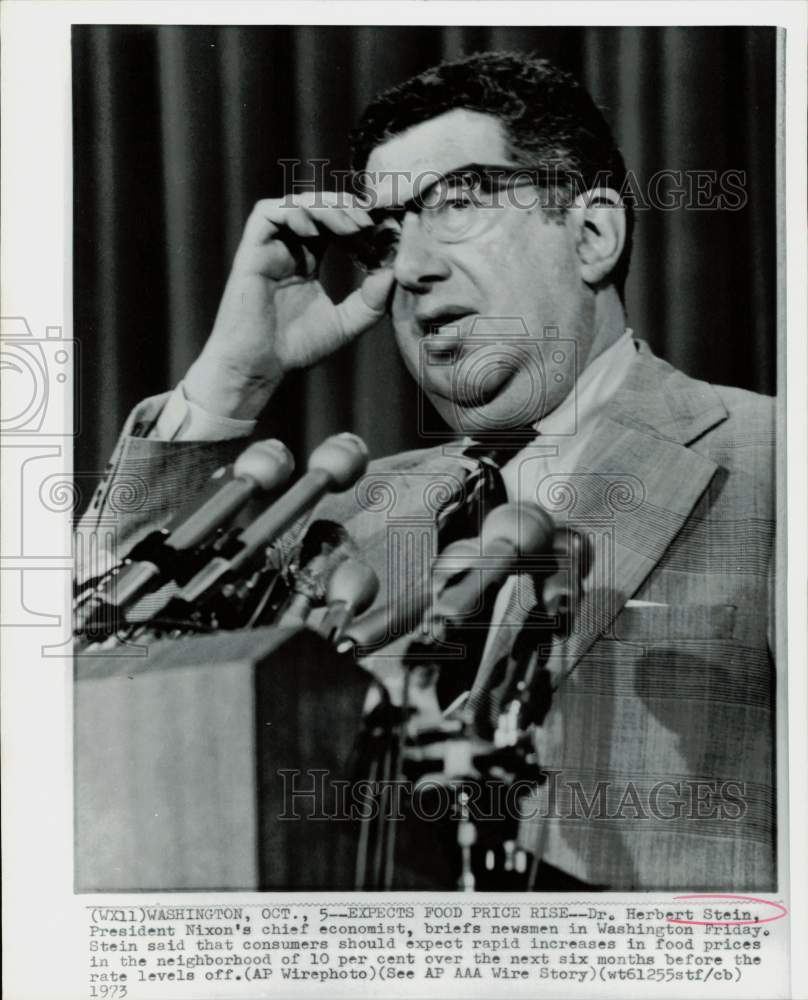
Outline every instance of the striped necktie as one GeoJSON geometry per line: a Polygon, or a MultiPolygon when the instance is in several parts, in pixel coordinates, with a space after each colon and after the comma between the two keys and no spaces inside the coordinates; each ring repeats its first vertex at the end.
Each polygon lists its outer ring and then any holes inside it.
{"type": "Polygon", "coordinates": [[[462,452],[462,457],[475,460],[476,464],[466,478],[462,493],[447,504],[437,515],[438,539],[438,552],[442,552],[448,545],[460,539],[473,538],[480,535],[483,521],[491,510],[509,501],[501,470],[502,466],[538,436],[534,428],[517,430],[508,442],[500,440],[488,442],[482,438],[476,440],[462,452]]]}
{"type": "MultiPolygon", "coordinates": [[[[442,552],[447,546],[461,539],[474,538],[480,535],[484,520],[493,509],[509,501],[501,470],[502,466],[533,441],[537,436],[536,429],[530,428],[514,433],[507,442],[476,439],[461,453],[464,458],[474,460],[475,464],[467,476],[460,494],[449,501],[437,516],[438,540],[438,552],[442,552]]],[[[488,702],[487,696],[480,689],[484,678],[488,679],[495,666],[486,655],[484,664],[480,662],[487,641],[488,629],[482,630],[478,627],[492,613],[495,594],[491,594],[472,621],[465,622],[473,627],[455,638],[466,644],[466,663],[478,665],[476,670],[478,679],[474,684],[475,696],[472,703],[478,713],[488,702]]],[[[513,639],[514,632],[506,628],[504,637],[498,632],[497,659],[507,653],[507,639],[513,639]]],[[[532,581],[528,579],[526,586],[532,587],[532,581]]]]}

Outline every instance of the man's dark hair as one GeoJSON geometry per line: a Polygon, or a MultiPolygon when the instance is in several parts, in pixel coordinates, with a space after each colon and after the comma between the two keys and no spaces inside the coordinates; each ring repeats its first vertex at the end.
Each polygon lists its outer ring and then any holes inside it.
{"type": "MultiPolygon", "coordinates": [[[[354,170],[364,170],[372,149],[408,128],[458,108],[489,114],[502,122],[508,142],[508,151],[519,166],[566,178],[567,199],[558,189],[561,210],[576,194],[597,185],[622,190],[626,180],[626,167],[606,120],[584,88],[573,77],[547,60],[510,52],[487,52],[440,64],[380,94],[367,107],[351,137],[354,170]]],[[[626,203],[626,246],[610,277],[622,298],[630,258],[633,226],[632,205],[626,203]]]]}

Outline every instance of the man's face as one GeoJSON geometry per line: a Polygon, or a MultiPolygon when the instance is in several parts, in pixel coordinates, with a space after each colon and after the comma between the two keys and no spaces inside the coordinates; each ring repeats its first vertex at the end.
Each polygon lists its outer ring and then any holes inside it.
{"type": "MultiPolygon", "coordinates": [[[[593,305],[581,278],[572,225],[547,217],[539,207],[540,193],[531,187],[501,193],[495,207],[479,209],[486,219],[466,240],[443,242],[423,224],[423,214],[406,213],[393,266],[396,281],[391,312],[396,338],[406,365],[448,424],[461,431],[498,430],[528,425],[552,410],[568,395],[577,373],[570,370],[571,355],[575,353],[578,371],[583,369],[592,348],[593,305]]],[[[424,181],[470,165],[518,166],[509,154],[500,121],[490,115],[457,109],[415,126],[375,148],[366,164],[377,208],[399,206],[425,189],[424,181]]]]}

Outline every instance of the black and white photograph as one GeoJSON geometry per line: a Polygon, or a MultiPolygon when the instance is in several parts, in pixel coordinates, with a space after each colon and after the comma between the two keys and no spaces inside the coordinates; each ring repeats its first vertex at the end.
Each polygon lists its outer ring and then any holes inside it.
{"type": "Polygon", "coordinates": [[[770,890],[777,888],[775,746],[776,308],[775,29],[647,29],[90,27],[73,31],[76,328],[84,338],[78,470],[107,468],[79,523],[78,648],[76,700],[77,889],[164,888],[770,890]]]}
{"type": "Polygon", "coordinates": [[[788,744],[802,733],[802,632],[791,594],[803,546],[792,533],[798,427],[788,343],[805,335],[786,300],[786,235],[801,204],[786,186],[786,51],[794,36],[775,17],[721,24],[652,16],[646,24],[526,20],[527,8],[442,5],[437,20],[421,5],[397,5],[392,21],[359,4],[367,24],[273,18],[272,4],[231,16],[125,16],[65,18],[63,33],[64,316],[44,317],[15,297],[3,305],[3,462],[22,483],[5,506],[20,542],[4,543],[4,623],[28,639],[42,626],[41,661],[64,678],[60,814],[73,830],[58,846],[84,938],[74,956],[91,998],[308,995],[315,989],[478,994],[501,977],[553,995],[613,995],[629,978],[661,993],[749,996],[767,979],[785,996],[796,843],[790,800],[806,782],[788,744]],[[71,597],[61,620],[45,606],[55,586],[71,597]],[[70,550],[56,559],[57,518],[70,550]]]}

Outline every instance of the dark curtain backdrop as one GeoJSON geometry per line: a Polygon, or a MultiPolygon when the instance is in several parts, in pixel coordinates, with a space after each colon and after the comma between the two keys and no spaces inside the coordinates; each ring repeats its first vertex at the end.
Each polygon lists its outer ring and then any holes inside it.
{"type": "MultiPolygon", "coordinates": [[[[284,177],[279,158],[328,158],[336,168],[348,167],[348,130],[373,93],[441,60],[488,48],[533,51],[577,74],[607,114],[627,162],[643,182],[659,169],[745,171],[748,202],[741,211],[640,211],[627,293],[630,323],[655,351],[695,376],[771,393],[775,384],[775,29],[740,28],[313,27],[80,27],[73,29],[75,335],[82,345],[76,470],[101,470],[128,411],[140,399],[174,385],[205,341],[244,221],[256,199],[281,195],[284,177]]],[[[285,439],[300,458],[327,433],[349,428],[364,436],[376,456],[417,445],[417,391],[399,361],[389,329],[382,327],[311,371],[291,377],[262,429],[285,439]]],[[[336,259],[326,263],[323,281],[339,297],[351,290],[351,265],[336,259]]]]}

